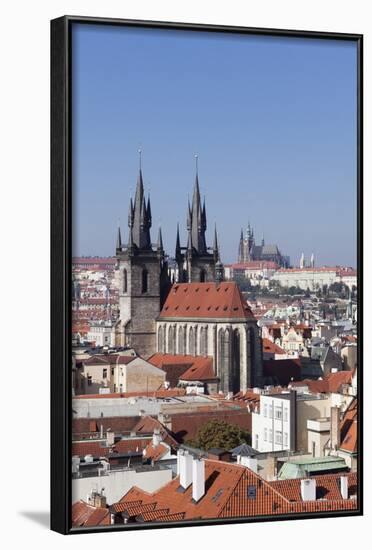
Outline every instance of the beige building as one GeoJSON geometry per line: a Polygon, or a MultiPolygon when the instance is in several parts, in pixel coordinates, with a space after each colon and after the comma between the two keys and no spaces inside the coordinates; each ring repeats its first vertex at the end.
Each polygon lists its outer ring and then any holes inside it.
{"type": "Polygon", "coordinates": [[[341,358],[343,359],[344,365],[344,369],[347,370],[353,370],[356,366],[357,368],[358,356],[358,351],[357,344],[349,344],[347,345],[341,349],[341,358]]]}
{"type": "Polygon", "coordinates": [[[158,390],[164,386],[165,378],[165,372],[140,357],[133,355],[106,354],[93,356],[88,359],[76,360],[75,377],[75,395],[84,394],[142,392],[153,392],[158,390]]]}

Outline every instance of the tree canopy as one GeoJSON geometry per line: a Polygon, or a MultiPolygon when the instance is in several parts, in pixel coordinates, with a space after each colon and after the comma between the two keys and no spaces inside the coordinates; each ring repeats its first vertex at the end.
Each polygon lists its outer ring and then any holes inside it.
{"type": "Polygon", "coordinates": [[[221,420],[211,420],[202,426],[197,433],[196,439],[192,441],[188,441],[189,444],[196,447],[207,451],[213,448],[220,448],[225,450],[229,450],[243,443],[251,444],[251,437],[249,433],[238,426],[230,424],[221,420]]]}

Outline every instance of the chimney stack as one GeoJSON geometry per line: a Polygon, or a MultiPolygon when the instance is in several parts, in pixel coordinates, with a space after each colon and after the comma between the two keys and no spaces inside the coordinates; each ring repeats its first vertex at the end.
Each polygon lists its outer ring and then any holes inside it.
{"type": "Polygon", "coordinates": [[[111,446],[114,445],[115,441],[115,433],[112,431],[108,430],[106,433],[106,444],[107,446],[111,446]]]}
{"type": "Polygon", "coordinates": [[[259,472],[258,471],[258,463],[257,459],[252,457],[239,455],[237,458],[238,458],[237,462],[243,466],[247,467],[255,473],[259,472]]]}
{"type": "Polygon", "coordinates": [[[182,488],[186,490],[190,486],[192,482],[193,475],[192,468],[192,457],[187,451],[185,452],[179,451],[179,466],[180,484],[182,488]]]}
{"type": "Polygon", "coordinates": [[[204,460],[195,458],[192,461],[192,498],[194,502],[198,502],[205,494],[205,464],[204,460]]]}
{"type": "Polygon", "coordinates": [[[155,428],[153,434],[152,443],[154,448],[155,448],[161,443],[162,439],[161,437],[159,428],[155,428]]]}
{"type": "Polygon", "coordinates": [[[335,450],[339,449],[340,445],[340,408],[334,405],[331,409],[331,432],[330,437],[331,449],[335,451],[335,450]]]}
{"type": "Polygon", "coordinates": [[[301,479],[301,496],[303,501],[312,501],[316,500],[316,480],[313,478],[308,478],[304,479],[301,479]]]}
{"type": "Polygon", "coordinates": [[[93,492],[91,497],[91,501],[90,504],[95,507],[100,508],[106,508],[107,503],[106,496],[102,493],[104,493],[104,489],[102,489],[100,493],[98,492],[93,492]]]}
{"type": "Polygon", "coordinates": [[[348,489],[348,477],[346,476],[341,476],[340,479],[340,489],[341,495],[344,500],[346,500],[349,498],[348,489]]]}

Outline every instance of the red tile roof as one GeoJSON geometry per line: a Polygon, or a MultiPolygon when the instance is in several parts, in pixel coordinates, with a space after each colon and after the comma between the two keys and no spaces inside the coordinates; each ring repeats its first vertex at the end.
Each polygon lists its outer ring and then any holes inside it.
{"type": "Polygon", "coordinates": [[[307,379],[300,381],[290,382],[294,387],[299,386],[307,386],[310,392],[317,393],[336,393],[340,391],[343,385],[347,384],[350,385],[352,381],[352,371],[338,371],[340,372],[330,373],[323,379],[314,380],[307,379]]]}
{"type": "Polygon", "coordinates": [[[358,410],[357,399],[353,399],[348,408],[345,412],[342,419],[340,429],[340,438],[341,440],[340,445],[340,449],[352,453],[356,453],[358,449],[357,444],[357,436],[358,438],[357,422],[358,410]]]}
{"type": "Polygon", "coordinates": [[[151,441],[150,445],[149,443],[144,450],[144,458],[155,462],[159,460],[169,452],[169,450],[168,446],[167,446],[162,443],[160,443],[156,446],[155,447],[151,441]]]}
{"type": "Polygon", "coordinates": [[[72,421],[72,434],[85,434],[87,437],[90,434],[99,433],[101,424],[105,433],[109,429],[116,434],[126,434],[133,430],[140,418],[139,416],[128,417],[101,417],[93,419],[94,418],[74,418],[72,421]]]}
{"type": "Polygon", "coordinates": [[[240,292],[238,285],[234,282],[223,282],[219,284],[213,283],[186,283],[174,284],[170,291],[160,314],[159,318],[209,318],[254,319],[253,313],[240,292]]]}
{"type": "MultiPolygon", "coordinates": [[[[341,500],[342,496],[340,490],[340,476],[348,476],[349,492],[349,496],[357,494],[357,474],[355,473],[342,473],[321,475],[312,477],[316,482],[316,499],[341,500]]],[[[286,498],[291,501],[301,502],[301,479],[293,479],[281,480],[269,482],[271,486],[279,492],[286,498]]]]}
{"type": "Polygon", "coordinates": [[[138,422],[134,425],[133,430],[136,434],[144,434],[148,435],[153,434],[154,430],[158,429],[163,441],[173,448],[178,448],[178,443],[175,439],[170,433],[168,429],[157,419],[150,416],[145,416],[140,418],[138,422]]]}
{"type": "Polygon", "coordinates": [[[181,365],[186,368],[179,370],[179,380],[194,381],[212,380],[216,378],[213,369],[213,361],[212,357],[207,357],[187,355],[177,355],[156,353],[147,360],[154,365],[164,370],[168,373],[171,369],[180,367],[181,365]]]}
{"type": "Polygon", "coordinates": [[[87,502],[79,501],[72,505],[72,523],[73,527],[79,527],[84,526],[84,527],[100,525],[110,525],[110,514],[108,508],[97,508],[86,503],[87,502]]]}
{"type": "Polygon", "coordinates": [[[113,446],[105,446],[102,441],[74,441],[72,444],[72,456],[76,456],[83,457],[87,455],[91,455],[96,458],[105,457],[112,457],[116,454],[124,454],[130,452],[140,452],[149,445],[149,438],[131,438],[117,441],[113,446]]]}
{"type": "MultiPolygon", "coordinates": [[[[336,494],[334,486],[330,485],[336,500],[319,500],[307,502],[297,501],[292,502],[282,494],[284,487],[280,486],[282,492],[276,489],[273,484],[265,481],[249,469],[239,465],[207,459],[205,463],[205,494],[196,504],[192,499],[192,486],[183,491],[179,491],[179,476],[174,479],[154,493],[148,493],[136,487],[132,488],[121,500],[121,504],[127,501],[142,500],[143,504],[155,503],[155,508],[150,511],[140,511],[136,517],[136,521],[152,521],[161,517],[163,521],[173,521],[182,514],[184,520],[202,519],[259,516],[305,512],[351,509],[357,509],[357,500],[342,500],[336,494]]],[[[289,493],[297,495],[296,491],[288,489],[289,493]]]]}
{"type": "Polygon", "coordinates": [[[279,346],[267,338],[263,338],[262,341],[263,352],[266,353],[281,354],[285,354],[286,352],[279,346]]]}

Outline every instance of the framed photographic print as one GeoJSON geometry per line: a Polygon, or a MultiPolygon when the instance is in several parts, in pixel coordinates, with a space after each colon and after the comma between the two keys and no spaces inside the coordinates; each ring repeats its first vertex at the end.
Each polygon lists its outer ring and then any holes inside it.
{"type": "Polygon", "coordinates": [[[65,534],[104,531],[358,515],[362,514],[362,35],[200,25],[65,16],[51,22],[52,347],[51,362],[51,529],[65,534]]]}

